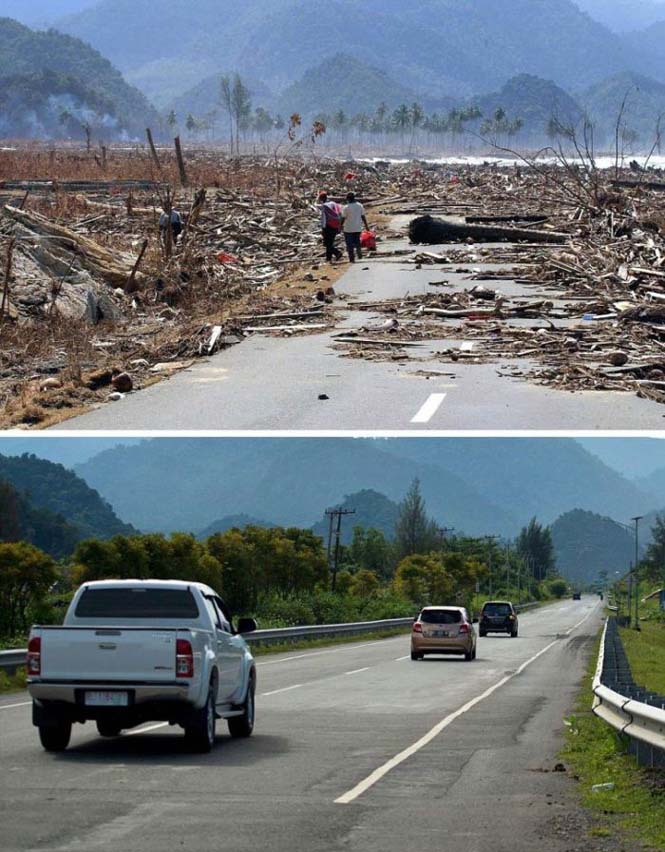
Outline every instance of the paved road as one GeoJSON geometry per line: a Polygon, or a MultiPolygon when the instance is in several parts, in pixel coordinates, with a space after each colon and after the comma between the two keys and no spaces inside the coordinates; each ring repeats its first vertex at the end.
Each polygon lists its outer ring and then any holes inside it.
{"type": "Polygon", "coordinates": [[[167,852],[171,850],[281,852],[402,852],[415,846],[426,849],[507,852],[564,852],[595,849],[586,835],[573,840],[561,833],[562,826],[585,824],[572,798],[573,783],[562,773],[553,773],[564,715],[569,711],[601,620],[601,609],[593,598],[579,602],[566,601],[522,616],[520,638],[492,637],[481,640],[476,663],[436,657],[415,664],[408,659],[408,637],[260,658],[257,730],[251,741],[232,741],[222,730],[215,750],[205,757],[186,753],[179,729],[148,726],[113,740],[101,740],[90,726],[76,726],[71,748],[59,757],[43,752],[31,724],[25,695],[4,697],[0,709],[0,850],[167,852]]]}
{"type": "MultiPolygon", "coordinates": [[[[429,282],[446,278],[455,289],[467,289],[474,283],[446,268],[428,267],[419,270],[403,259],[379,258],[351,267],[335,286],[338,293],[349,298],[340,305],[340,320],[334,332],[283,339],[259,334],[161,383],[57,426],[65,430],[351,430],[355,431],[388,430],[650,430],[663,428],[664,407],[629,394],[556,391],[502,374],[529,366],[528,362],[513,361],[483,364],[445,364],[427,359],[436,350],[471,344],[463,339],[429,340],[421,347],[409,349],[398,361],[370,361],[341,357],[332,335],[349,328],[381,324],[386,316],[351,309],[353,302],[375,302],[411,294],[433,292],[429,282]],[[423,377],[418,370],[440,371],[447,375],[423,377]]],[[[491,285],[507,295],[532,297],[535,292],[510,281],[496,281],[491,285]]],[[[408,248],[406,239],[387,244],[387,248],[408,248]]],[[[445,250],[446,246],[432,246],[433,251],[445,250]]]]}

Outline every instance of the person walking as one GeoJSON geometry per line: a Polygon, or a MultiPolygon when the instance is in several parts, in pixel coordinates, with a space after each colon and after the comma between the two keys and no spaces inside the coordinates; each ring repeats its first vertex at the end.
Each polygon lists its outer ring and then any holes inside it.
{"type": "MultiPolygon", "coordinates": [[[[178,239],[184,228],[182,218],[178,210],[172,209],[170,215],[171,232],[173,244],[177,244],[178,239]]],[[[160,233],[163,240],[165,241],[169,219],[166,211],[162,210],[159,222],[160,233]]]]}
{"type": "Polygon", "coordinates": [[[349,192],[346,197],[347,204],[342,211],[342,224],[346,246],[350,262],[355,264],[356,254],[358,259],[362,259],[361,235],[363,230],[369,231],[366,215],[363,205],[357,201],[353,192],[349,192]]]}
{"type": "Polygon", "coordinates": [[[321,192],[318,199],[321,219],[320,223],[327,261],[333,263],[333,257],[338,260],[342,257],[342,253],[335,245],[336,236],[340,233],[342,224],[342,211],[340,205],[333,201],[329,201],[327,192],[321,192]]]}

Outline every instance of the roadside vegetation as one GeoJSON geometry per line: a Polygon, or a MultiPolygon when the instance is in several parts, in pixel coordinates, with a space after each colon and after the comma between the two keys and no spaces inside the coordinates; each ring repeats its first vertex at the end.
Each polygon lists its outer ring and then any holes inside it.
{"type": "MultiPolygon", "coordinates": [[[[662,780],[662,772],[641,769],[632,756],[627,753],[625,745],[618,733],[591,712],[593,698],[592,683],[596,667],[599,645],[597,641],[590,659],[586,676],[573,714],[566,722],[567,727],[566,744],[561,756],[578,782],[582,803],[596,816],[596,824],[589,834],[599,837],[613,837],[631,844],[638,839],[649,849],[665,849],[665,791],[662,780]],[[613,784],[611,789],[593,789],[598,785],[613,784]]],[[[623,848],[636,848],[632,845],[623,848]]]]}
{"type": "Polygon", "coordinates": [[[491,538],[449,537],[429,516],[416,479],[400,505],[393,534],[357,525],[348,543],[327,542],[309,529],[249,526],[219,532],[200,539],[190,533],[156,534],[120,534],[106,540],[92,538],[77,543],[70,555],[59,560],[23,540],[0,542],[0,633],[2,647],[22,647],[32,623],[60,623],[76,587],[85,582],[105,579],[136,578],[182,579],[203,582],[219,590],[235,614],[254,616],[263,628],[364,621],[415,616],[422,606],[433,603],[465,605],[473,615],[488,597],[526,601],[562,597],[568,590],[566,582],[557,577],[550,532],[534,519],[513,543],[491,538]]]}

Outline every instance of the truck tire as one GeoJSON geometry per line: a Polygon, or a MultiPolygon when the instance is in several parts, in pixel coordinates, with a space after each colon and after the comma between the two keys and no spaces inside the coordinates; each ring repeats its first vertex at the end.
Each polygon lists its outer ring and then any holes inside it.
{"type": "Polygon", "coordinates": [[[108,720],[98,720],[96,724],[99,735],[103,737],[110,738],[118,737],[123,729],[120,726],[113,722],[108,720]]]}
{"type": "Polygon", "coordinates": [[[185,726],[185,739],[190,749],[197,753],[209,753],[215,744],[216,726],[215,693],[214,686],[210,686],[205,706],[195,712],[190,723],[185,726]]]}
{"type": "Polygon", "coordinates": [[[41,743],[44,749],[49,752],[61,752],[65,750],[69,744],[71,736],[72,726],[72,722],[58,722],[54,724],[39,726],[39,735],[41,743]]]}
{"type": "Polygon", "coordinates": [[[246,699],[242,706],[243,714],[239,716],[232,717],[228,719],[228,726],[230,735],[235,738],[245,738],[251,736],[254,728],[255,718],[255,690],[256,686],[255,677],[251,674],[249,682],[246,699]]]}

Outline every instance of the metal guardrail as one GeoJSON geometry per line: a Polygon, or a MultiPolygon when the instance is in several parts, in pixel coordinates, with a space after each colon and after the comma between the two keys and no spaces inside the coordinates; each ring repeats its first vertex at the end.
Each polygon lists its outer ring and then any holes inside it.
{"type": "Polygon", "coordinates": [[[258,630],[248,635],[244,638],[251,644],[279,644],[306,638],[317,639],[338,636],[350,636],[409,627],[413,622],[413,617],[375,621],[340,624],[307,626],[303,626],[264,630],[258,630]]]}
{"type": "Polygon", "coordinates": [[[628,738],[629,751],[636,757],[640,765],[652,767],[665,767],[665,697],[661,696],[635,684],[630,667],[618,630],[616,619],[607,620],[603,633],[597,667],[593,683],[594,700],[592,709],[595,714],[621,734],[628,738]]]}
{"type": "Polygon", "coordinates": [[[8,674],[14,674],[17,669],[25,665],[27,650],[23,649],[15,649],[17,650],[3,651],[0,652],[0,670],[5,672],[8,674]]]}
{"type": "MultiPolygon", "coordinates": [[[[244,637],[248,643],[255,645],[277,645],[308,638],[313,639],[322,639],[338,636],[353,636],[409,627],[414,621],[412,617],[374,621],[337,624],[305,626],[259,630],[244,637]]],[[[24,665],[27,650],[0,651],[0,669],[11,674],[24,665]]],[[[538,606],[538,602],[531,602],[515,606],[516,611],[523,612],[538,606]]]]}

